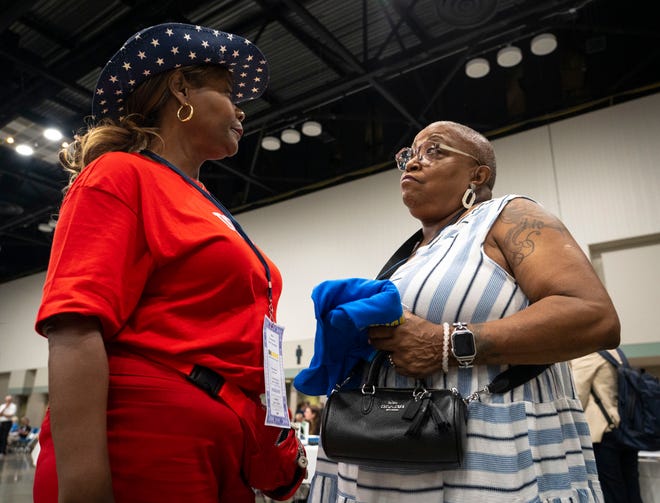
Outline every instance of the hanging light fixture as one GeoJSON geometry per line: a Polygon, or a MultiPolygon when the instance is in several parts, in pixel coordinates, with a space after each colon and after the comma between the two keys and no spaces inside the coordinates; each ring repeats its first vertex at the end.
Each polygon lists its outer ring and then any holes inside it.
{"type": "Polygon", "coordinates": [[[544,33],[534,37],[531,41],[530,46],[531,52],[537,56],[541,56],[546,55],[552,53],[556,49],[557,45],[557,40],[554,34],[550,33],[544,33]]]}
{"type": "Polygon", "coordinates": [[[280,139],[274,136],[266,136],[262,138],[261,143],[262,148],[269,151],[276,151],[280,149],[281,144],[280,139]]]}
{"type": "Polygon", "coordinates": [[[465,67],[465,71],[467,75],[472,78],[481,78],[487,75],[490,70],[490,66],[488,61],[484,58],[475,58],[469,61],[468,61],[465,67]]]}
{"type": "Polygon", "coordinates": [[[506,46],[499,50],[497,54],[497,62],[500,66],[505,67],[512,67],[518,64],[522,59],[522,53],[520,49],[516,46],[506,46]]]}
{"type": "Polygon", "coordinates": [[[307,136],[312,137],[319,136],[322,132],[322,126],[319,122],[310,120],[303,123],[301,129],[303,134],[307,136]]]}
{"type": "Polygon", "coordinates": [[[298,130],[291,128],[287,128],[282,131],[280,137],[282,141],[288,144],[295,144],[299,142],[301,138],[300,132],[298,130]]]}

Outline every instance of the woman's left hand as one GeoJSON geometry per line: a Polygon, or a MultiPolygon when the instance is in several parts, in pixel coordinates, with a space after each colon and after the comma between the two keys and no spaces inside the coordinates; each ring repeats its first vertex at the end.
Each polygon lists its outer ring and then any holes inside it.
{"type": "Polygon", "coordinates": [[[405,322],[395,327],[370,327],[369,332],[370,342],[375,348],[386,351],[391,352],[391,358],[399,374],[420,378],[427,376],[441,369],[442,363],[443,327],[430,322],[419,317],[408,311],[404,311],[405,322]]]}

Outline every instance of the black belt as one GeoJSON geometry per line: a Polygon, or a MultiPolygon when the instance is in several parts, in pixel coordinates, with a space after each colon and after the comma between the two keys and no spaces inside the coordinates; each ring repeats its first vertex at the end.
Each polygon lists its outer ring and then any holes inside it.
{"type": "MultiPolygon", "coordinates": [[[[216,398],[220,392],[226,380],[218,373],[206,367],[195,364],[193,368],[187,376],[187,379],[211,396],[212,398],[216,398]]],[[[303,449],[303,451],[298,453],[297,462],[301,468],[305,468],[308,462],[303,449]]],[[[284,441],[287,437],[291,428],[282,428],[276,443],[277,446],[284,441]]],[[[299,450],[300,452],[300,443],[299,450]]]]}
{"type": "Polygon", "coordinates": [[[206,367],[196,364],[186,377],[190,381],[215,399],[225,383],[225,379],[218,373],[206,367]]]}

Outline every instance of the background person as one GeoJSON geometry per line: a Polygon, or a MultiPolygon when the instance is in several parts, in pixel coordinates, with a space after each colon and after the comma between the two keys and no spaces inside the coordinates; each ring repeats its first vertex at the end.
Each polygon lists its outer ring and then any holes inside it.
{"type": "Polygon", "coordinates": [[[320,406],[314,405],[307,405],[304,410],[304,418],[309,424],[309,435],[319,435],[320,433],[321,414],[322,410],[320,406]]]}
{"type": "Polygon", "coordinates": [[[482,388],[510,365],[555,363],[537,377],[505,394],[485,395],[469,403],[464,465],[461,469],[420,473],[390,468],[381,470],[328,461],[320,448],[309,501],[376,502],[477,501],[500,502],[523,501],[602,501],[602,496],[585,418],[573,385],[568,360],[619,343],[619,322],[611,301],[585,255],[562,223],[529,198],[513,195],[491,199],[496,172],[495,156],[491,143],[476,131],[454,122],[435,122],[418,133],[411,146],[397,154],[403,202],[422,228],[408,243],[405,258],[384,268],[399,291],[406,321],[395,327],[378,327],[368,330],[372,346],[390,353],[391,365],[381,369],[381,385],[414,388],[416,377],[424,377],[430,388],[457,388],[464,398],[482,388]]]}
{"type": "Polygon", "coordinates": [[[0,404],[0,457],[4,457],[7,452],[8,436],[13,423],[12,418],[16,415],[17,407],[11,395],[5,395],[4,403],[0,404]]]}
{"type": "Polygon", "coordinates": [[[32,431],[32,427],[29,419],[26,415],[20,418],[19,425],[17,430],[17,434],[19,438],[27,438],[32,431]]]}
{"type": "MultiPolygon", "coordinates": [[[[619,424],[617,370],[599,354],[595,352],[576,359],[571,362],[577,392],[584,409],[592,440],[599,478],[606,503],[642,503],[639,479],[638,451],[622,444],[616,440],[609,423],[598,404],[592,390],[598,398],[617,428],[619,424]]],[[[621,361],[616,351],[608,351],[616,360],[621,361]]]]}
{"type": "Polygon", "coordinates": [[[153,26],[133,35],[104,67],[96,86],[92,110],[96,120],[62,157],[72,177],[60,212],[36,328],[49,339],[49,407],[40,436],[41,450],[35,477],[34,502],[251,502],[255,500],[252,485],[281,500],[294,492],[305,474],[296,462],[303,452],[292,431],[264,426],[265,412],[259,396],[265,392],[262,341],[265,316],[274,319],[282,282],[277,267],[258,250],[233,218],[198,182],[200,166],[207,160],[233,156],[238,150],[245,114],[235,103],[260,96],[268,83],[268,66],[259,49],[244,38],[209,28],[176,23],[153,26]],[[196,428],[191,429],[186,417],[195,417],[196,428]]]}

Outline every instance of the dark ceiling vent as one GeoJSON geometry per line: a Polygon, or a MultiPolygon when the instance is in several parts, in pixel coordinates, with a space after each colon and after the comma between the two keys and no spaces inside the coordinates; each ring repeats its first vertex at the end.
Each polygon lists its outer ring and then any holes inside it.
{"type": "Polygon", "coordinates": [[[441,0],[436,3],[438,15],[442,20],[451,25],[460,28],[466,28],[480,25],[491,19],[497,11],[497,0],[441,0]]]}
{"type": "Polygon", "coordinates": [[[0,201],[0,216],[16,216],[21,215],[24,211],[23,207],[13,203],[4,201],[0,201]]]}

